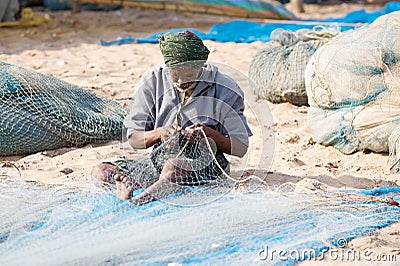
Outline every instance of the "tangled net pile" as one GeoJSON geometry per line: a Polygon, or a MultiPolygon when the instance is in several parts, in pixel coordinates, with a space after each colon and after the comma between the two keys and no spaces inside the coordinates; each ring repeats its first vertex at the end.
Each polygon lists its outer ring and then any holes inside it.
{"type": "Polygon", "coordinates": [[[296,105],[307,105],[307,96],[305,87],[304,76],[306,66],[309,60],[316,50],[329,41],[338,34],[339,30],[334,28],[330,29],[315,26],[313,30],[307,29],[301,29],[294,32],[284,30],[279,28],[271,32],[271,41],[258,51],[251,61],[249,72],[249,77],[254,81],[255,85],[252,89],[255,94],[262,99],[265,99],[275,103],[289,102],[296,105]]]}
{"type": "Polygon", "coordinates": [[[400,12],[394,12],[380,17],[371,24],[355,30],[344,33],[323,46],[313,55],[307,67],[305,76],[307,92],[310,106],[308,113],[308,125],[316,141],[325,145],[332,145],[345,154],[349,154],[357,151],[368,150],[376,152],[390,152],[390,169],[395,172],[399,171],[400,105],[399,97],[400,85],[400,28],[400,12]]]}
{"type": "MultiPolygon", "coordinates": [[[[14,177],[0,179],[0,202],[3,214],[0,223],[0,255],[2,264],[9,265],[34,264],[166,264],[170,263],[185,264],[251,264],[255,262],[272,263],[289,265],[301,260],[316,258],[323,252],[338,245],[340,239],[348,240],[391,223],[400,219],[400,208],[377,201],[371,201],[371,195],[390,196],[400,200],[400,188],[385,188],[372,190],[358,191],[358,200],[344,198],[345,193],[301,194],[290,192],[288,188],[268,190],[259,188],[250,192],[233,190],[216,200],[191,207],[167,204],[161,201],[156,201],[140,207],[116,198],[113,193],[96,194],[64,186],[45,186],[38,183],[24,182],[14,177]],[[279,261],[276,254],[270,254],[273,249],[298,250],[299,256],[292,255],[287,261],[279,261]]],[[[215,190],[197,187],[198,193],[177,193],[169,196],[170,199],[179,197],[182,202],[198,202],[205,196],[220,193],[215,190]]]]}
{"type": "Polygon", "coordinates": [[[0,156],[8,155],[27,154],[50,149],[73,146],[80,146],[88,143],[109,141],[122,138],[123,120],[127,110],[118,103],[108,99],[97,96],[92,93],[53,77],[0,61],[0,156]]]}
{"type": "MultiPolygon", "coordinates": [[[[131,180],[132,185],[136,188],[146,188],[158,181],[164,165],[169,162],[176,167],[174,174],[175,175],[173,183],[189,187],[195,187],[201,185],[216,189],[221,192],[228,191],[236,186],[238,183],[244,181],[233,178],[229,174],[229,162],[221,152],[217,151],[215,143],[208,138],[199,138],[189,142],[183,134],[177,133],[168,140],[155,145],[149,156],[136,156],[127,160],[120,160],[116,162],[126,173],[131,180]],[[183,178],[182,174],[190,171],[190,175],[183,178]]],[[[159,187],[156,191],[152,191],[154,197],[163,200],[162,195],[168,190],[167,186],[171,183],[167,183],[165,187],[159,187]]],[[[199,203],[188,203],[191,204],[203,204],[205,200],[214,200],[215,198],[206,199],[206,197],[199,203]]],[[[173,201],[173,204],[185,204],[184,202],[178,203],[173,201]]],[[[197,193],[194,188],[193,193],[197,193]]],[[[205,135],[204,131],[201,132],[205,135]]]]}

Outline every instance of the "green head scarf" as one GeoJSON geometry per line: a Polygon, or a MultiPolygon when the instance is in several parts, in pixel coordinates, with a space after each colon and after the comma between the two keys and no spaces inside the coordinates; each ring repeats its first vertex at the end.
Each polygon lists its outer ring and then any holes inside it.
{"type": "Polygon", "coordinates": [[[207,59],[210,52],[199,37],[193,33],[189,31],[174,34],[169,32],[168,32],[163,35],[158,36],[159,43],[161,52],[163,54],[165,65],[168,67],[172,67],[177,66],[183,63],[192,61],[198,63],[195,65],[203,64],[207,59]]]}

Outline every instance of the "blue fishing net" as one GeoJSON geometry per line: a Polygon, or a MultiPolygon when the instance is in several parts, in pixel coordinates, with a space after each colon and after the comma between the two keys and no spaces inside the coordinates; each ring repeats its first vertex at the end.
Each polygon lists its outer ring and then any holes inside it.
{"type": "Polygon", "coordinates": [[[288,265],[304,260],[321,260],[330,250],[344,248],[346,241],[400,220],[400,208],[386,203],[382,199],[388,196],[400,201],[400,187],[387,187],[364,190],[329,192],[313,194],[300,194],[284,190],[258,187],[254,189],[232,190],[220,197],[221,191],[204,187],[190,188],[183,192],[170,195],[169,202],[199,202],[204,195],[214,196],[216,200],[193,206],[166,203],[166,201],[158,201],[142,206],[136,206],[127,201],[118,200],[111,192],[95,193],[65,186],[45,186],[39,183],[26,182],[5,178],[0,183],[0,203],[2,207],[2,218],[0,222],[0,261],[2,265],[71,264],[142,264],[164,265],[169,263],[184,264],[209,264],[213,265],[230,264],[247,265],[253,263],[288,265]],[[285,256],[274,251],[286,250],[285,256]]]}

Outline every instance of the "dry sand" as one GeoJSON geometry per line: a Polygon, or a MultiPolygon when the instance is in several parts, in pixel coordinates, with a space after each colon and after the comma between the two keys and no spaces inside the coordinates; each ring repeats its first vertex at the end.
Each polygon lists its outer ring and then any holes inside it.
{"type": "MultiPolygon", "coordinates": [[[[130,8],[109,12],[85,12],[74,14],[68,11],[52,12],[35,7],[36,14],[47,14],[54,19],[51,23],[32,28],[0,28],[0,60],[51,75],[103,96],[115,99],[127,106],[133,93],[133,88],[147,69],[161,62],[162,57],[157,44],[134,44],[105,47],[99,45],[99,39],[107,40],[130,36],[143,37],[156,32],[179,27],[191,27],[207,32],[212,24],[230,21],[233,18],[196,14],[187,14],[130,8]]],[[[251,141],[249,168],[256,167],[269,172],[267,179],[270,185],[277,186],[287,182],[302,184],[301,180],[309,179],[324,183],[331,189],[342,188],[365,188],[400,185],[399,175],[390,174],[386,154],[360,153],[345,156],[333,148],[310,144],[309,140],[311,136],[305,125],[307,112],[307,107],[297,107],[290,104],[272,104],[264,100],[257,101],[250,91],[246,90],[246,96],[249,101],[246,113],[255,135],[251,141]],[[275,135],[275,148],[257,126],[257,119],[264,118],[267,109],[271,111],[275,128],[269,127],[264,132],[275,135]],[[263,146],[273,151],[272,165],[258,159],[263,146]]],[[[48,184],[64,184],[99,191],[90,180],[90,172],[92,167],[102,161],[119,158],[124,155],[121,142],[115,141],[107,144],[88,145],[80,148],[66,148],[24,156],[2,157],[1,161],[11,161],[19,168],[24,179],[39,181],[48,184]]],[[[239,74],[247,75],[251,59],[264,43],[258,42],[248,44],[204,42],[212,51],[208,60],[236,69],[239,74]]],[[[380,254],[395,254],[400,262],[400,222],[367,235],[360,237],[350,242],[350,246],[359,250],[369,248],[380,254]]],[[[305,13],[296,15],[302,18],[313,19],[342,16],[351,10],[363,8],[374,10],[383,5],[342,4],[322,5],[305,4],[305,13]]],[[[344,261],[330,261],[335,265],[344,261]]]]}

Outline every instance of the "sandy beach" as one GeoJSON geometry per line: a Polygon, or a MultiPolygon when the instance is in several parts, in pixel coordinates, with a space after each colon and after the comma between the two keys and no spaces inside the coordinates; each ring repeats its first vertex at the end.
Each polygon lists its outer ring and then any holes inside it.
{"type": "MultiPolygon", "coordinates": [[[[36,6],[34,10],[37,15],[48,15],[53,21],[38,27],[22,28],[0,28],[0,60],[56,77],[102,96],[116,100],[128,107],[135,85],[146,70],[162,61],[162,57],[157,44],[130,44],[104,47],[99,44],[100,39],[111,40],[120,37],[144,37],[153,33],[174,28],[190,27],[207,32],[212,25],[229,21],[235,18],[198,14],[188,14],[133,8],[128,8],[107,12],[88,12],[72,13],[68,11],[53,12],[36,6]]],[[[328,190],[353,188],[360,189],[384,186],[400,186],[400,175],[390,173],[387,154],[365,153],[360,152],[350,155],[345,155],[332,147],[326,147],[310,142],[311,134],[306,126],[307,106],[299,107],[287,103],[277,104],[257,99],[249,89],[244,88],[248,103],[246,113],[250,126],[255,134],[251,139],[251,143],[247,167],[260,169],[268,174],[266,180],[270,186],[278,186],[288,182],[296,184],[308,179],[326,185],[328,190]],[[269,110],[273,120],[272,127],[260,132],[259,118],[265,114],[261,110],[269,110]],[[263,149],[270,149],[268,160],[259,159],[263,149]],[[274,134],[274,142],[266,142],[266,134],[274,134]]],[[[14,163],[19,169],[23,179],[41,182],[47,184],[67,184],[78,189],[87,189],[100,192],[90,179],[90,171],[98,162],[122,158],[124,154],[123,144],[118,140],[109,143],[88,145],[83,147],[64,148],[23,156],[2,157],[1,161],[14,163]]],[[[229,43],[221,43],[207,40],[204,42],[211,51],[209,61],[225,66],[242,75],[247,76],[251,60],[255,54],[264,45],[261,41],[247,44],[229,43]]],[[[360,250],[369,248],[380,254],[396,254],[400,261],[400,223],[396,223],[353,240],[349,243],[349,247],[360,250]]],[[[345,3],[347,4],[305,4],[305,13],[299,14],[288,3],[287,8],[294,11],[299,18],[310,19],[318,19],[341,16],[352,10],[363,8],[370,10],[381,8],[382,4],[345,3]]],[[[330,264],[342,264],[347,262],[339,261],[326,261],[330,264]]],[[[260,19],[252,21],[264,22],[260,19]]],[[[312,262],[302,262],[308,265],[312,262]]]]}

